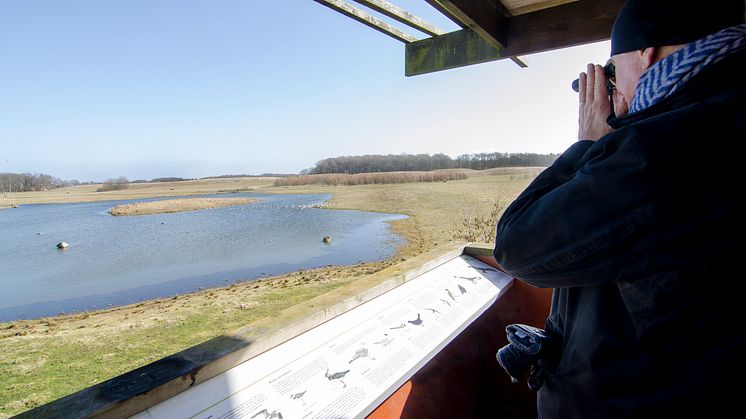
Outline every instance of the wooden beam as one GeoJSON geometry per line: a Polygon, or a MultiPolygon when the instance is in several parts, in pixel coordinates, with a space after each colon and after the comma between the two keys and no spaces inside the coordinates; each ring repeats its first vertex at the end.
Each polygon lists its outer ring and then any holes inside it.
{"type": "Polygon", "coordinates": [[[504,52],[511,55],[529,54],[606,40],[610,39],[611,29],[614,21],[625,0],[580,0],[575,2],[512,17],[509,25],[508,44],[504,52]]]}
{"type": "Polygon", "coordinates": [[[354,0],[355,2],[368,7],[380,13],[398,21],[426,34],[433,36],[441,35],[445,33],[445,31],[430,23],[385,0],[354,0]]]}
{"type": "Polygon", "coordinates": [[[313,0],[332,9],[359,22],[406,44],[418,40],[414,36],[410,35],[387,23],[357,8],[342,0],[313,0]]]}
{"type": "MultiPolygon", "coordinates": [[[[451,1],[429,0],[425,0],[432,6],[441,13],[463,28],[470,28],[479,34],[497,48],[501,48],[504,46],[496,37],[488,35],[487,32],[478,21],[466,14],[468,13],[476,13],[477,18],[483,17],[477,7],[489,8],[491,11],[494,7],[496,22],[504,28],[499,30],[506,32],[508,23],[502,18],[509,18],[511,15],[509,10],[503,6],[502,2],[492,0],[481,2],[462,2],[467,8],[459,8],[451,1]],[[474,9],[472,12],[467,11],[474,9]]],[[[525,58],[521,57],[508,57],[521,68],[526,68],[528,65],[525,58]]]]}
{"type": "Polygon", "coordinates": [[[507,57],[501,54],[501,51],[486,41],[477,33],[468,28],[465,29],[411,43],[405,45],[405,76],[411,76],[418,75],[475,64],[493,61],[507,57]]]}
{"type": "Polygon", "coordinates": [[[464,29],[467,25],[462,22],[459,18],[444,7],[438,2],[434,0],[424,0],[442,14],[464,29]]]}
{"type": "Polygon", "coordinates": [[[519,15],[528,13],[548,8],[557,6],[562,4],[571,2],[577,0],[542,0],[534,2],[521,1],[523,2],[512,3],[511,9],[512,15],[519,15]]]}
{"type": "Polygon", "coordinates": [[[425,0],[453,20],[460,22],[462,27],[467,27],[476,32],[496,48],[501,48],[507,46],[508,18],[509,14],[500,1],[494,0],[484,0],[480,1],[468,0],[425,0]]]}
{"type": "Polygon", "coordinates": [[[581,0],[574,2],[509,18],[506,47],[492,51],[486,47],[494,45],[483,39],[475,38],[467,29],[411,43],[406,45],[406,65],[405,74],[409,76],[423,74],[453,68],[573,46],[609,39],[613,22],[625,0],[581,0]],[[469,46],[459,47],[457,42],[468,42],[469,46]]]}
{"type": "Polygon", "coordinates": [[[527,68],[528,66],[528,61],[526,57],[522,56],[514,56],[512,57],[507,57],[510,59],[521,68],[527,68]]]}

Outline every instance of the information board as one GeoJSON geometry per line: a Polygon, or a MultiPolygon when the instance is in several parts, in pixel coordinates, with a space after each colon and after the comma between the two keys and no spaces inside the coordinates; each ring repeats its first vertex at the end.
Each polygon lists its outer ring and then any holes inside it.
{"type": "Polygon", "coordinates": [[[141,413],[136,418],[172,418],[229,419],[238,418],[261,419],[308,419],[364,417],[377,407],[492,304],[511,283],[511,277],[469,256],[461,255],[337,317],[141,413]]]}

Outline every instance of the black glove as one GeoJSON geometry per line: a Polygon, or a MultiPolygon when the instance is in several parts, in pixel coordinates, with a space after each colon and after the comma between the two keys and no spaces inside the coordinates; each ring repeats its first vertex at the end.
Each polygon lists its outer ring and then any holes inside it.
{"type": "Polygon", "coordinates": [[[540,389],[543,384],[546,372],[544,358],[553,346],[551,337],[546,334],[544,330],[523,324],[512,324],[505,327],[509,344],[500,349],[496,355],[497,361],[509,374],[513,383],[518,383],[525,374],[530,371],[528,385],[531,390],[536,391],[540,389]]]}

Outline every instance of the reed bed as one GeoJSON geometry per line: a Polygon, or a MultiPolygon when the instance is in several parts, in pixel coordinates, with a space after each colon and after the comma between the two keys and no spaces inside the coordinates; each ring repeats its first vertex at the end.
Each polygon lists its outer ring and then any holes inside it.
{"type": "Polygon", "coordinates": [[[504,209],[499,196],[495,201],[489,213],[475,211],[474,207],[467,208],[462,210],[463,213],[462,222],[455,232],[455,238],[470,242],[491,243],[495,242],[496,226],[504,209]]]}
{"type": "Polygon", "coordinates": [[[114,207],[108,211],[112,216],[131,216],[151,214],[170,213],[201,210],[215,208],[243,205],[257,201],[257,199],[245,198],[188,198],[184,199],[176,199],[125,204],[114,207]]]}
{"type": "Polygon", "coordinates": [[[349,186],[373,184],[396,184],[426,182],[446,182],[450,180],[462,180],[468,178],[464,172],[454,171],[413,171],[411,172],[389,172],[373,173],[351,174],[325,174],[303,175],[277,179],[274,185],[279,186],[322,185],[327,185],[336,186],[340,185],[349,186]]]}

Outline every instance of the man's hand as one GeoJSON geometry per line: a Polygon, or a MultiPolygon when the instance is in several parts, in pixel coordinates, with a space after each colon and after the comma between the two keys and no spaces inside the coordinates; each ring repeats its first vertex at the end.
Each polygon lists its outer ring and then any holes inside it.
{"type": "Polygon", "coordinates": [[[605,76],[603,67],[599,65],[588,64],[587,69],[587,73],[581,73],[579,77],[579,126],[578,139],[596,141],[613,130],[606,122],[606,120],[610,113],[610,103],[607,90],[607,81],[605,76]]]}

